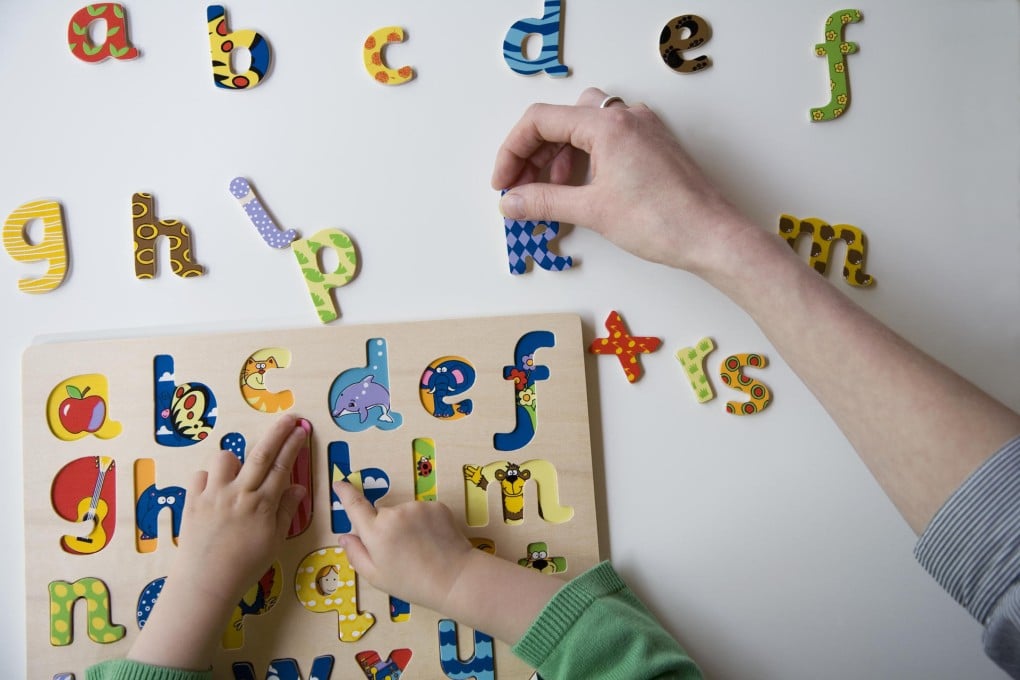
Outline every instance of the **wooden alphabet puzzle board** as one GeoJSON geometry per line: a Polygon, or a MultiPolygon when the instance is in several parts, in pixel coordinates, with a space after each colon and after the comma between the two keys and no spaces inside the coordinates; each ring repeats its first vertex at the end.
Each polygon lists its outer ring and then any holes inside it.
{"type": "MultiPolygon", "coordinates": [[[[530,672],[504,645],[460,626],[453,633],[435,612],[391,599],[355,577],[335,539],[350,524],[331,491],[330,481],[344,476],[381,504],[437,498],[449,506],[478,547],[566,580],[599,562],[581,327],[576,315],[538,316],[129,339],[34,345],[23,356],[28,672],[33,679],[73,672],[80,679],[90,663],[125,655],[158,594],[176,551],[175,540],[192,472],[205,468],[221,445],[238,454],[254,444],[283,410],[300,415],[313,424],[308,456],[299,457],[293,479],[311,489],[277,561],[245,595],[223,637],[214,668],[216,678],[264,678],[272,661],[278,678],[353,678],[406,666],[406,678],[526,678],[530,672]]],[[[493,582],[491,598],[514,597],[493,582]]]]}

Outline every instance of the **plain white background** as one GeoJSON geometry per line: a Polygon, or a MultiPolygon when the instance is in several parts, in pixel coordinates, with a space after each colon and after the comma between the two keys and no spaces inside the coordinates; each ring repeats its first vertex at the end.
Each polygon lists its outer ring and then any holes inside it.
{"type": "Polygon", "coordinates": [[[1001,678],[980,649],[980,629],[912,561],[913,536],[831,421],[743,312],[693,276],[636,260],[584,228],[565,228],[558,248],[577,259],[572,271],[509,276],[497,193],[488,186],[495,150],[530,101],[571,103],[588,84],[654,107],[731,199],[770,232],[783,212],[858,225],[869,236],[868,270],[878,281],[872,290],[851,290],[836,273],[831,282],[909,339],[1015,408],[1020,407],[1020,232],[1017,213],[1018,105],[1018,7],[1012,0],[900,0],[857,5],[865,19],[847,30],[861,51],[849,58],[853,104],[843,120],[809,124],[807,110],[827,101],[825,61],[813,55],[827,14],[844,7],[800,0],[782,3],[568,0],[562,49],[570,78],[518,77],[502,61],[501,40],[513,21],[542,14],[540,0],[335,3],[246,1],[227,4],[231,27],[262,31],[275,52],[270,78],[251,92],[230,92],[212,86],[203,2],[126,2],[133,44],[143,52],[137,61],[85,64],[67,53],[67,21],[82,4],[0,2],[0,215],[32,199],[53,198],[62,203],[72,263],[67,281],[53,293],[33,297],[17,291],[16,280],[43,271],[0,256],[0,299],[3,311],[0,451],[5,452],[0,532],[11,589],[0,618],[0,659],[5,677],[24,676],[23,530],[21,455],[20,355],[38,336],[89,337],[318,325],[291,252],[267,249],[227,190],[231,177],[246,175],[281,225],[308,235],[329,226],[353,235],[363,262],[358,279],[338,291],[343,324],[559,311],[580,313],[590,342],[611,309],[621,310],[633,333],[664,338],[664,349],[645,359],[646,377],[631,386],[613,359],[588,357],[590,409],[604,550],[627,580],[713,678],[1001,678]],[[707,334],[718,343],[710,367],[732,352],[761,352],[772,364],[758,375],[774,392],[774,404],[760,416],[739,419],[724,413],[724,401],[741,397],[716,383],[717,399],[699,406],[671,354],[707,334]],[[164,251],[159,279],[139,282],[133,275],[129,197],[136,191],[154,192],[159,216],[189,223],[206,276],[186,281],[170,275],[164,251]],[[668,18],[696,12],[712,24],[711,70],[686,76],[671,72],[658,57],[657,36],[668,18]],[[362,68],[360,47],[367,34],[387,24],[406,28],[408,42],[386,49],[391,66],[414,65],[417,80],[393,89],[376,84],[362,68]]]}

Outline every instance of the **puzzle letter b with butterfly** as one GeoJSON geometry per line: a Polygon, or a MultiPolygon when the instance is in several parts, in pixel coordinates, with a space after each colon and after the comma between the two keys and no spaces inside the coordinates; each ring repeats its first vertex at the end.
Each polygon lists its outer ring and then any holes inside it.
{"type": "MultiPolygon", "coordinates": [[[[408,501],[446,503],[475,546],[556,578],[570,578],[599,562],[581,326],[576,315],[537,316],[36,344],[23,357],[23,397],[29,677],[82,677],[88,664],[124,655],[157,601],[179,539],[186,540],[188,525],[182,521],[189,480],[222,447],[241,458],[281,413],[292,412],[313,426],[291,476],[309,491],[295,517],[279,557],[241,599],[222,635],[214,671],[217,678],[398,677],[406,667],[413,677],[527,678],[529,671],[501,642],[361,583],[336,539],[352,527],[331,483],[346,478],[379,505],[408,501]]],[[[494,582],[489,596],[495,600],[514,597],[494,582]]]]}

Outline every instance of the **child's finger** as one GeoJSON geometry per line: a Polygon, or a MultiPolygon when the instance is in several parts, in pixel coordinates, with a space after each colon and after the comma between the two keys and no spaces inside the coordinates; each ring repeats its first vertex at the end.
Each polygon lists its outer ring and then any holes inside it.
{"type": "Polygon", "coordinates": [[[260,487],[266,477],[267,473],[277,465],[277,459],[284,444],[296,429],[296,420],[293,416],[287,415],[280,418],[270,429],[262,439],[245,458],[245,462],[238,477],[243,489],[252,491],[260,487]]]}
{"type": "Polygon", "coordinates": [[[278,497],[289,487],[292,481],[292,468],[301,450],[308,447],[311,427],[307,421],[299,420],[297,425],[289,435],[280,449],[275,460],[263,479],[260,489],[271,496],[278,497]]]}
{"type": "Polygon", "coordinates": [[[292,485],[283,494],[281,498],[277,513],[277,526],[280,534],[285,534],[290,526],[301,501],[304,497],[306,493],[306,489],[302,486],[298,485],[292,485]]]}
{"type": "Polygon", "coordinates": [[[228,484],[235,479],[241,466],[240,462],[234,454],[228,451],[221,450],[215,453],[209,467],[205,486],[213,488],[219,488],[228,484]]]}
{"type": "Polygon", "coordinates": [[[206,488],[208,480],[208,472],[204,470],[199,470],[194,473],[190,486],[188,488],[188,492],[196,494],[202,493],[206,488]]]}
{"type": "Polygon", "coordinates": [[[368,551],[359,537],[351,534],[340,535],[338,539],[340,545],[344,550],[351,565],[357,573],[365,578],[370,582],[374,581],[375,573],[375,566],[368,551]]]}
{"type": "Polygon", "coordinates": [[[347,481],[333,482],[333,487],[355,530],[369,530],[378,512],[361,492],[347,481]]]}

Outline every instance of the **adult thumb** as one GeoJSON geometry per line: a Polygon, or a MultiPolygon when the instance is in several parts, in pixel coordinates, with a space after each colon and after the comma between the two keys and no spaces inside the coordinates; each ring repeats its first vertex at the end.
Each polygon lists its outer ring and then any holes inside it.
{"type": "Polygon", "coordinates": [[[591,210],[587,195],[587,186],[573,186],[543,183],[529,183],[512,188],[503,195],[500,201],[500,211],[504,217],[517,220],[540,221],[561,221],[573,224],[588,224],[591,210]]]}

